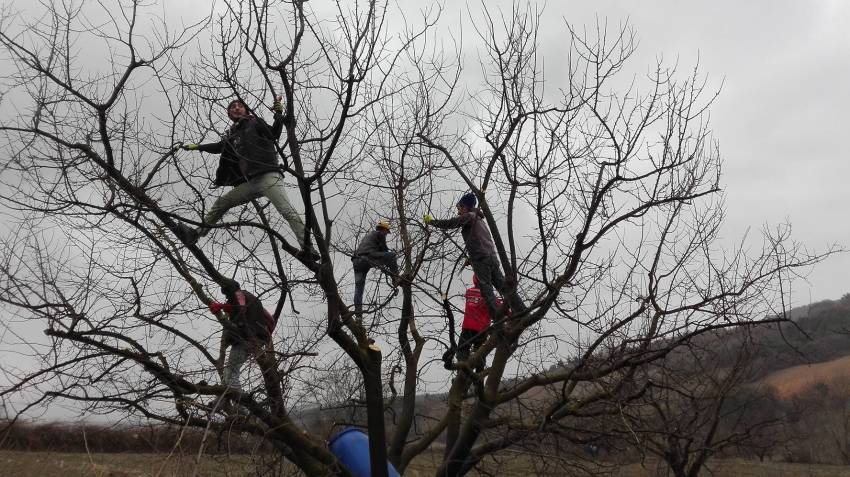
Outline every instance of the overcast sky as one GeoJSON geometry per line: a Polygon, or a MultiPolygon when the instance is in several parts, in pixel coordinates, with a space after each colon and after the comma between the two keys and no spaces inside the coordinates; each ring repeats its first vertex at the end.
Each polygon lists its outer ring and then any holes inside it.
{"type": "MultiPolygon", "coordinates": [[[[630,65],[635,72],[646,72],[661,58],[669,65],[678,62],[682,78],[697,64],[712,88],[721,91],[710,112],[712,128],[724,162],[721,186],[726,199],[726,222],[721,245],[731,247],[751,229],[753,234],[786,221],[793,225],[793,237],[812,251],[822,251],[834,244],[850,244],[850,223],[846,209],[850,204],[850,187],[844,187],[850,175],[850,163],[844,142],[850,98],[850,2],[838,0],[810,1],[781,0],[688,2],[676,0],[637,1],[621,0],[558,0],[530,3],[543,9],[539,40],[550,88],[556,88],[558,55],[567,38],[564,23],[593,28],[598,19],[614,27],[626,21],[635,29],[639,45],[630,65]]],[[[850,253],[831,256],[808,275],[808,283],[798,282],[792,293],[793,307],[824,299],[836,299],[850,291],[850,253]]],[[[446,1],[440,29],[462,39],[466,59],[474,61],[479,42],[471,25],[482,12],[482,2],[492,11],[502,10],[508,15],[513,1],[505,0],[477,2],[446,1]]],[[[410,19],[418,11],[438,3],[420,0],[397,0],[410,19]]],[[[330,3],[314,0],[309,5],[320,13],[332,14],[330,3]]],[[[473,90],[478,85],[463,85],[473,90]]]]}
{"type": "MultiPolygon", "coordinates": [[[[724,161],[722,185],[726,199],[727,219],[722,242],[729,247],[751,228],[756,230],[787,221],[793,225],[794,237],[814,252],[824,250],[831,244],[850,244],[850,226],[845,209],[850,203],[850,189],[843,184],[850,176],[850,165],[844,145],[846,113],[850,107],[850,2],[838,0],[808,1],[781,0],[686,2],[675,0],[638,1],[620,0],[556,0],[530,3],[544,9],[539,38],[549,88],[558,88],[557,66],[560,50],[566,43],[565,22],[593,27],[598,19],[614,26],[627,21],[636,31],[639,47],[630,64],[637,73],[653,67],[659,57],[669,64],[678,62],[682,78],[698,63],[712,87],[721,91],[711,110],[711,124],[724,161]]],[[[794,306],[822,299],[835,299],[850,291],[850,254],[838,254],[826,260],[809,274],[809,284],[799,283],[793,293],[794,306]]],[[[499,8],[509,14],[512,0],[465,2],[446,0],[439,30],[463,41],[465,57],[471,64],[480,45],[472,27],[485,5],[495,13],[499,8]]],[[[172,25],[193,23],[210,11],[210,0],[169,0],[163,3],[164,16],[172,25]]],[[[389,10],[401,9],[413,20],[419,10],[438,4],[432,0],[396,0],[389,10]]],[[[328,18],[336,13],[331,0],[311,0],[308,4],[318,18],[328,18]]],[[[29,0],[12,0],[14,8],[29,6],[29,0]]],[[[401,22],[390,21],[389,29],[401,26],[401,22]]],[[[478,84],[461,85],[474,91],[478,84]]],[[[212,8],[223,8],[220,1],[212,8]]]]}
{"type": "MultiPolygon", "coordinates": [[[[595,25],[598,18],[614,25],[628,21],[637,33],[639,47],[631,66],[637,70],[652,68],[660,56],[670,63],[678,61],[684,77],[697,61],[713,87],[722,90],[711,110],[711,123],[724,160],[723,186],[727,209],[722,245],[730,245],[744,235],[748,228],[757,229],[787,221],[793,225],[794,237],[812,250],[824,250],[831,244],[850,244],[850,222],[845,208],[850,204],[850,189],[844,185],[850,173],[844,141],[845,115],[850,108],[850,1],[716,1],[710,2],[598,0],[552,1],[545,6],[540,37],[543,60],[556,57],[565,40],[564,23],[595,25]]],[[[816,300],[837,298],[850,291],[850,253],[832,256],[810,273],[809,284],[799,283],[792,296],[795,307],[816,300]]],[[[463,36],[465,54],[472,57],[478,44],[471,27],[482,7],[477,1],[469,4],[447,0],[441,28],[463,36]]],[[[167,0],[165,14],[171,20],[191,23],[210,10],[208,0],[167,0]]],[[[399,5],[411,14],[429,4],[423,0],[399,0],[399,5]]],[[[510,10],[511,1],[486,1],[488,8],[510,10]]],[[[310,6],[319,10],[329,6],[328,0],[312,0],[310,6]]],[[[26,6],[31,0],[13,0],[14,7],[26,6]]],[[[557,83],[556,73],[547,79],[557,83]]]]}
{"type": "MultiPolygon", "coordinates": [[[[725,163],[723,185],[727,200],[727,239],[742,236],[748,226],[755,228],[788,220],[793,226],[794,236],[812,249],[824,249],[831,243],[847,243],[850,230],[846,209],[850,201],[850,189],[845,184],[850,174],[846,141],[847,112],[850,107],[850,57],[847,53],[850,42],[850,3],[841,1],[675,2],[581,2],[577,20],[592,20],[593,10],[610,19],[630,18],[641,40],[639,57],[650,61],[654,54],[663,53],[665,57],[678,56],[684,65],[691,65],[699,55],[700,67],[712,78],[724,80],[721,93],[710,115],[725,163]]],[[[850,256],[844,253],[830,258],[812,272],[809,285],[799,284],[793,296],[796,305],[826,298],[837,298],[849,291],[850,256]]],[[[566,12],[580,2],[563,2],[566,12]]]]}
{"type": "MultiPolygon", "coordinates": [[[[542,20],[540,40],[544,55],[557,52],[563,42],[564,19],[575,25],[595,25],[597,16],[614,25],[627,20],[636,31],[640,46],[631,66],[652,67],[660,55],[666,62],[678,61],[684,75],[696,64],[721,93],[711,110],[711,123],[725,163],[722,181],[727,207],[727,221],[723,236],[729,245],[751,229],[788,221],[793,225],[794,237],[813,250],[824,250],[832,243],[847,244],[850,231],[847,208],[850,204],[850,187],[844,186],[850,176],[850,163],[845,139],[850,105],[850,1],[782,1],[766,0],[742,2],[729,0],[706,2],[581,0],[548,2],[542,20]]],[[[793,294],[794,306],[817,300],[837,298],[850,291],[850,254],[839,254],[826,260],[809,274],[809,284],[799,283],[793,294]]],[[[458,2],[446,10],[446,21],[454,23],[461,17],[467,31],[470,19],[460,13],[467,8],[458,2]]],[[[485,2],[490,7],[500,5],[509,10],[511,1],[485,2]]],[[[466,46],[473,47],[474,34],[464,33],[466,46]]],[[[469,3],[471,11],[480,10],[479,3],[469,3]]]]}

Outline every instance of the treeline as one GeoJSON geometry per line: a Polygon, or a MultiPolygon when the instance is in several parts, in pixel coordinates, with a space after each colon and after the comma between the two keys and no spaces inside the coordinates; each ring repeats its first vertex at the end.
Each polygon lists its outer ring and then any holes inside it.
{"type": "Polygon", "coordinates": [[[766,373],[796,365],[828,361],[850,354],[850,294],[845,294],[840,300],[827,300],[793,309],[789,314],[792,322],[754,329],[754,336],[760,347],[757,358],[760,362],[759,367],[766,373]]]}
{"type": "Polygon", "coordinates": [[[77,453],[119,453],[123,452],[142,453],[197,453],[202,445],[206,454],[249,454],[268,451],[258,440],[236,432],[220,432],[210,431],[206,433],[202,430],[171,425],[130,426],[83,423],[51,423],[41,424],[7,421],[0,424],[0,449],[7,450],[62,452],[77,453]]]}

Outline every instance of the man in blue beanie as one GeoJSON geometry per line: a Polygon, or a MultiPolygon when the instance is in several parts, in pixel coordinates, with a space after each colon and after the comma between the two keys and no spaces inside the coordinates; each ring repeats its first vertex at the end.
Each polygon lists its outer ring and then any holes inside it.
{"type": "Polygon", "coordinates": [[[468,259],[479,282],[479,289],[490,313],[494,318],[500,308],[493,290],[494,285],[507,301],[511,309],[516,313],[524,311],[527,307],[515,290],[507,290],[505,286],[505,280],[489,229],[477,207],[477,200],[474,194],[470,192],[463,195],[456,204],[458,215],[454,218],[442,220],[435,219],[429,214],[424,215],[424,221],[426,225],[444,229],[450,229],[461,228],[461,233],[465,243],[468,259]]]}

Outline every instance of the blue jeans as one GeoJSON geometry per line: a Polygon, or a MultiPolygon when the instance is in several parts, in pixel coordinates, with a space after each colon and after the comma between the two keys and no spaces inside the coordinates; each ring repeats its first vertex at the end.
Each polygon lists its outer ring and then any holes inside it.
{"type": "Polygon", "coordinates": [[[387,268],[393,275],[398,275],[398,267],[395,253],[389,252],[383,258],[379,259],[360,257],[354,257],[352,260],[353,264],[355,287],[353,302],[357,313],[362,312],[362,302],[368,271],[374,266],[387,268]]]}

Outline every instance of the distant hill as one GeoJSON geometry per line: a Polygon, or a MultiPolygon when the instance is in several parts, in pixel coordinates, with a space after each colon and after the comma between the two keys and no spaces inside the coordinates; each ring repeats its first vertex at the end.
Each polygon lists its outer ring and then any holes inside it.
{"type": "Polygon", "coordinates": [[[783,399],[790,399],[819,384],[845,383],[850,382],[850,356],[846,356],[825,362],[795,366],[783,369],[770,374],[760,382],[771,387],[776,391],[777,396],[783,399]]]}
{"type": "Polygon", "coordinates": [[[789,314],[792,322],[779,325],[769,325],[750,330],[758,345],[757,359],[761,370],[766,375],[783,369],[802,365],[827,362],[850,355],[850,294],[845,294],[840,300],[827,300],[792,309],[789,314]]]}
{"type": "MultiPolygon", "coordinates": [[[[716,332],[727,342],[743,341],[747,334],[754,338],[756,349],[753,381],[768,384],[776,389],[780,397],[791,397],[819,382],[825,382],[846,376],[850,377],[850,293],[837,300],[826,300],[792,309],[787,315],[792,322],[738,328],[716,332]]],[[[365,422],[365,410],[362,406],[341,403],[321,409],[317,408],[305,409],[297,414],[297,419],[309,427],[316,428],[334,422],[365,422]]],[[[417,396],[417,421],[423,423],[444,414],[446,396],[442,394],[425,394],[417,396]]],[[[526,403],[542,399],[549,391],[539,387],[524,395],[526,403]]],[[[719,368],[734,365],[736,355],[720,356],[719,368]]],[[[717,336],[704,335],[694,338],[696,343],[706,346],[717,336]]],[[[691,356],[681,349],[676,360],[687,367],[691,356]]],[[[562,363],[552,365],[551,370],[570,365],[570,359],[562,363]]],[[[400,411],[401,402],[397,401],[390,405],[396,412],[400,411]]],[[[509,388],[515,380],[507,379],[503,386],[509,388]]]]}

